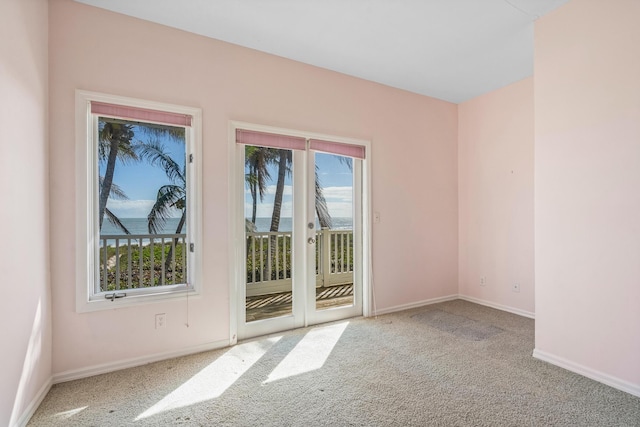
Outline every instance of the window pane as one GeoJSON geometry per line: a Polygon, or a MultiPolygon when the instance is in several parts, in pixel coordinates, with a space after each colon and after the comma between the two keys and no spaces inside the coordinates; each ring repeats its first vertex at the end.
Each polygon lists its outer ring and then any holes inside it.
{"type": "Polygon", "coordinates": [[[99,292],[186,283],[187,275],[187,248],[186,244],[187,216],[187,189],[185,128],[148,124],[103,117],[98,117],[98,186],[97,217],[100,231],[99,248],[99,292]]]}
{"type": "Polygon", "coordinates": [[[292,314],[292,242],[292,202],[293,186],[291,174],[293,154],[292,150],[258,146],[245,145],[245,202],[246,274],[246,321],[249,322],[292,314]]]}
{"type": "Polygon", "coordinates": [[[340,155],[315,152],[316,177],[316,183],[316,223],[320,225],[316,238],[316,309],[321,310],[354,305],[354,250],[353,215],[354,209],[353,202],[354,198],[353,184],[354,180],[353,171],[353,163],[354,159],[340,155]]]}

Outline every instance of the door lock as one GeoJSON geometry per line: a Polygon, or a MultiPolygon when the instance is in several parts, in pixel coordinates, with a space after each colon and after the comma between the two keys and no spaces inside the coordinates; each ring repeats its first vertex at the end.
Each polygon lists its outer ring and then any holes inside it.
{"type": "Polygon", "coordinates": [[[314,244],[316,240],[314,239],[316,238],[310,237],[308,239],[308,243],[310,244],[314,244]]]}

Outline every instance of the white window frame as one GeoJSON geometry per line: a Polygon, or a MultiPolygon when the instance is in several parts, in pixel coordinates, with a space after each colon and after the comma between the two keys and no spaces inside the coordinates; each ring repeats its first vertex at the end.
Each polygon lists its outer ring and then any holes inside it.
{"type": "Polygon", "coordinates": [[[202,272],[201,258],[202,246],[200,237],[202,224],[201,207],[201,186],[202,114],[201,109],[86,91],[76,90],[76,128],[76,269],[76,312],[86,312],[118,308],[201,294],[202,272]],[[126,297],[106,300],[104,292],[98,293],[94,292],[99,274],[97,265],[98,255],[99,228],[97,216],[98,191],[97,128],[97,115],[91,113],[91,101],[183,114],[192,116],[192,126],[185,128],[185,148],[187,156],[193,155],[193,161],[187,163],[187,248],[193,243],[193,252],[189,251],[187,259],[187,284],[121,290],[117,293],[126,293],[126,297]]]}

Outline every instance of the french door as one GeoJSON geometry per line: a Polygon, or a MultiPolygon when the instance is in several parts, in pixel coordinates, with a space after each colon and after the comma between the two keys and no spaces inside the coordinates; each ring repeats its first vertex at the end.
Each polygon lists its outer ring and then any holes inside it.
{"type": "Polygon", "coordinates": [[[236,320],[239,339],[361,315],[363,311],[363,296],[365,240],[363,236],[363,202],[365,146],[303,135],[239,127],[235,129],[237,169],[243,173],[237,186],[236,229],[236,320]]]}

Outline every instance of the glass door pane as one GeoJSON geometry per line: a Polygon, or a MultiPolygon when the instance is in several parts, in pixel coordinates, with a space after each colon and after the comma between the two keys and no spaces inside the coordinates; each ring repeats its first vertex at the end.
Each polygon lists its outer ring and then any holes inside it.
{"type": "Polygon", "coordinates": [[[338,155],[315,152],[315,206],[316,236],[315,259],[316,263],[315,292],[315,310],[322,310],[353,306],[354,302],[354,190],[353,158],[338,155]]]}
{"type": "Polygon", "coordinates": [[[246,323],[279,317],[292,315],[293,311],[292,289],[293,269],[292,261],[293,191],[292,170],[293,150],[245,145],[245,175],[244,211],[245,221],[246,269],[245,286],[246,292],[245,317],[246,323]]]}

